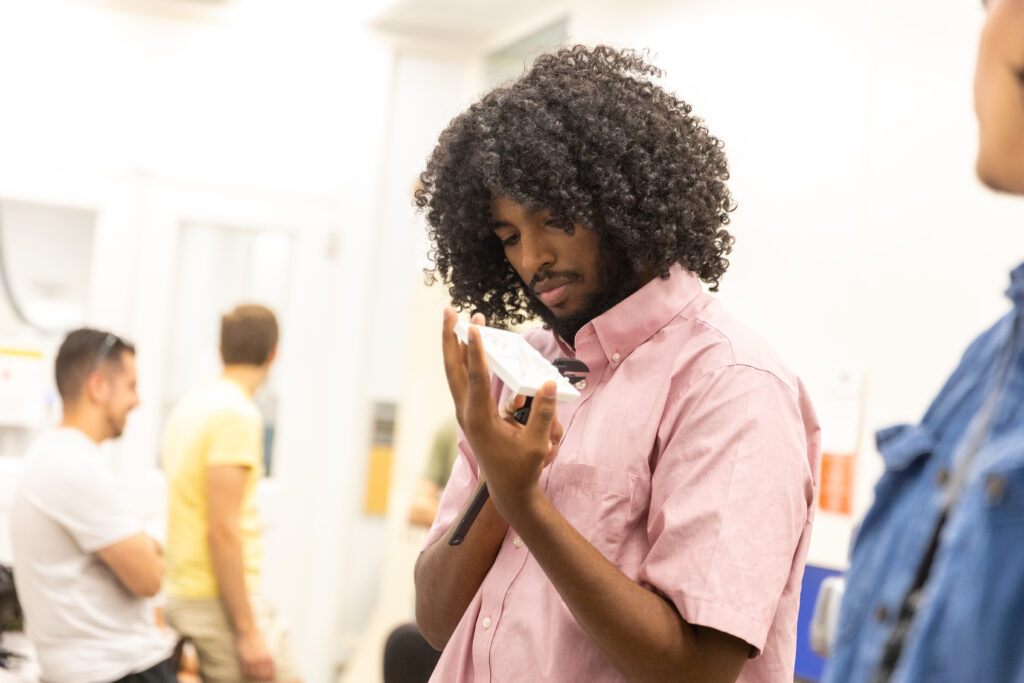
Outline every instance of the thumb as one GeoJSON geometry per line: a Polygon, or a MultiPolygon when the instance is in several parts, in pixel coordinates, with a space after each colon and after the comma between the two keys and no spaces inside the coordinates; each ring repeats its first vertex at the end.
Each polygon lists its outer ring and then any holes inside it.
{"type": "Polygon", "coordinates": [[[546,382],[534,397],[526,427],[530,440],[540,444],[544,444],[545,450],[550,444],[550,431],[556,415],[556,382],[546,382]]]}

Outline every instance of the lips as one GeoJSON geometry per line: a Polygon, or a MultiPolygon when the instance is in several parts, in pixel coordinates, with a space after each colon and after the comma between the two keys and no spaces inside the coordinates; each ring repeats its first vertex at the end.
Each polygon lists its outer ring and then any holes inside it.
{"type": "Polygon", "coordinates": [[[567,277],[553,277],[544,280],[533,287],[533,292],[541,301],[546,306],[550,308],[556,307],[565,301],[572,279],[567,277]]]}

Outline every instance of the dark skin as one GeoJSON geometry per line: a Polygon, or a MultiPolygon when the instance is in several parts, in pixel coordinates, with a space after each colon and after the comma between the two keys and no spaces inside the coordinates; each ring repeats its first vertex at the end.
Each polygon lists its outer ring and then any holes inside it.
{"type": "MultiPolygon", "coordinates": [[[[481,485],[485,480],[492,496],[462,545],[447,545],[455,525],[421,554],[416,566],[417,622],[428,641],[439,649],[446,644],[490,568],[509,526],[514,527],[589,638],[628,681],[735,682],[750,653],[750,646],[742,640],[716,630],[687,623],[671,603],[625,576],[568,523],[547,497],[538,480],[545,465],[556,457],[561,428],[557,421],[553,382],[545,385],[535,398],[526,426],[502,417],[490,393],[490,379],[478,331],[470,329],[468,346],[460,343],[454,333],[456,311],[447,309],[443,325],[443,351],[447,378],[458,418],[479,464],[481,485]]],[[[569,315],[585,302],[584,292],[598,286],[598,238],[593,232],[577,228],[572,235],[548,223],[546,212],[531,212],[506,199],[492,208],[496,233],[505,245],[506,257],[527,285],[547,272],[562,273],[560,283],[571,282],[565,289],[546,297],[555,315],[569,315]]],[[[473,321],[483,325],[482,316],[473,321]]]]}

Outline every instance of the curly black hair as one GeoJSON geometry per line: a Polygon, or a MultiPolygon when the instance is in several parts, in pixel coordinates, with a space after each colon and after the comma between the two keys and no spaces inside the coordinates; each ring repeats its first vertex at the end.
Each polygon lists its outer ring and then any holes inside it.
{"type": "Polygon", "coordinates": [[[654,272],[666,277],[672,264],[679,263],[706,281],[715,292],[728,264],[733,238],[725,228],[735,204],[725,182],[729,176],[723,145],[692,112],[692,107],[652,82],[664,74],[645,59],[646,52],[580,45],[539,56],[524,76],[491,91],[450,122],[429,159],[414,197],[418,209],[425,212],[434,268],[425,270],[429,284],[439,277],[448,284],[454,306],[484,313],[492,326],[516,325],[541,312],[508,261],[491,227],[490,204],[492,197],[506,197],[532,210],[548,209],[556,222],[571,233],[574,223],[598,232],[602,245],[630,263],[634,273],[654,272]]]}

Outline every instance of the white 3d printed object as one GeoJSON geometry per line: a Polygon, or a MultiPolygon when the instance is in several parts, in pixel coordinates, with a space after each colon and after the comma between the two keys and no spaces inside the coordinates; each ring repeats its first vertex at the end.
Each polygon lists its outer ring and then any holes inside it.
{"type": "MultiPolygon", "coordinates": [[[[574,401],[581,395],[561,373],[519,334],[486,326],[472,325],[479,330],[489,368],[518,395],[535,396],[545,382],[552,381],[556,382],[557,392],[556,397],[558,401],[574,401]]],[[[467,343],[470,324],[460,321],[455,324],[455,332],[460,341],[467,343]]]]}

